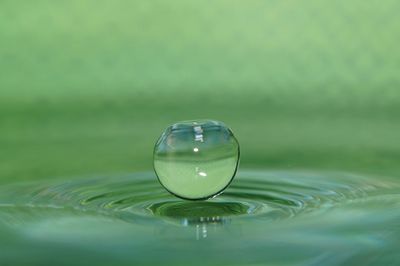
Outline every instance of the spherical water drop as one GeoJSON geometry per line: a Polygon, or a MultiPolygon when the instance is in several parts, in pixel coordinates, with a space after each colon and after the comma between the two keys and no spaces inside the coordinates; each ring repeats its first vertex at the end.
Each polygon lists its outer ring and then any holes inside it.
{"type": "Polygon", "coordinates": [[[211,120],[200,120],[198,121],[186,121],[177,123],[170,126],[162,133],[155,146],[154,151],[154,168],[160,182],[169,192],[181,198],[194,200],[201,199],[205,199],[216,196],[224,190],[234,178],[238,165],[240,155],[238,142],[229,128],[224,123],[211,120]]]}

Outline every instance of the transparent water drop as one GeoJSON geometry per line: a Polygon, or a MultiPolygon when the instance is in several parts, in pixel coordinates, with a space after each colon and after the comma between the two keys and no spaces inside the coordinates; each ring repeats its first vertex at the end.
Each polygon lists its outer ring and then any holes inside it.
{"type": "Polygon", "coordinates": [[[230,183],[234,178],[238,165],[240,154],[238,142],[229,128],[222,122],[211,120],[199,120],[197,121],[187,121],[175,123],[167,128],[162,134],[155,145],[154,152],[154,168],[157,176],[161,184],[171,193],[181,198],[194,200],[211,198],[222,192],[230,183]]]}

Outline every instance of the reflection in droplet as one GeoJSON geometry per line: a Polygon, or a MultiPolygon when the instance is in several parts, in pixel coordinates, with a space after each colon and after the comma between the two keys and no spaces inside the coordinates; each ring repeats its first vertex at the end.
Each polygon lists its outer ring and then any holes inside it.
{"type": "Polygon", "coordinates": [[[177,196],[186,199],[206,199],[215,196],[223,191],[229,184],[232,180],[236,172],[239,159],[239,145],[231,130],[221,122],[209,120],[201,121],[189,121],[177,123],[167,128],[163,133],[157,142],[154,149],[154,168],[160,182],[168,191],[177,196]]]}

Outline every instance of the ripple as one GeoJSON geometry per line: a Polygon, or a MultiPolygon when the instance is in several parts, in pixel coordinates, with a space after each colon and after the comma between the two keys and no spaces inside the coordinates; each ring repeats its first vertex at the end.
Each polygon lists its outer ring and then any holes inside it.
{"type": "Polygon", "coordinates": [[[4,240],[4,248],[30,258],[29,250],[42,246],[46,252],[64,257],[66,246],[81,247],[83,257],[88,250],[93,250],[96,258],[103,253],[135,262],[157,258],[159,263],[147,263],[151,265],[169,261],[173,264],[182,264],[182,255],[186,261],[197,258],[206,264],[249,264],[242,258],[253,258],[258,264],[293,265],[317,265],[359,264],[372,256],[383,265],[390,265],[398,261],[397,249],[400,244],[399,218],[400,182],[395,179],[338,172],[288,171],[241,171],[231,186],[221,195],[209,201],[184,201],[169,194],[161,186],[153,173],[88,177],[76,177],[68,181],[47,181],[13,184],[0,187],[0,234],[4,240]],[[183,251],[177,256],[169,256],[177,250],[183,251]],[[137,254],[158,254],[146,258],[137,254]]]}
{"type": "Polygon", "coordinates": [[[101,177],[72,180],[68,182],[45,184],[14,185],[3,189],[1,200],[2,204],[14,204],[18,206],[36,206],[54,208],[71,208],[84,211],[88,210],[98,212],[108,216],[121,217],[125,220],[136,222],[138,217],[148,219],[164,219],[182,221],[187,225],[208,222],[212,223],[225,222],[232,219],[248,219],[277,220],[286,219],[310,212],[325,210],[352,200],[365,198],[383,189],[392,188],[394,185],[371,178],[343,173],[288,172],[280,171],[273,172],[259,171],[242,171],[232,185],[220,196],[210,201],[194,202],[179,200],[169,194],[161,187],[152,173],[141,173],[121,176],[101,177]]]}

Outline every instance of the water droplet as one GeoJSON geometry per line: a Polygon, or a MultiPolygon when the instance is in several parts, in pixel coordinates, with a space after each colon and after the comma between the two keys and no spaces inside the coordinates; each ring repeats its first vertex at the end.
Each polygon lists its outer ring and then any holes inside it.
{"type": "Polygon", "coordinates": [[[168,191],[177,196],[186,199],[206,199],[217,195],[223,191],[230,183],[234,177],[238,166],[239,156],[239,145],[231,130],[225,124],[221,122],[210,120],[200,120],[180,122],[169,126],[162,134],[155,145],[154,154],[154,168],[160,182],[168,191]]]}

